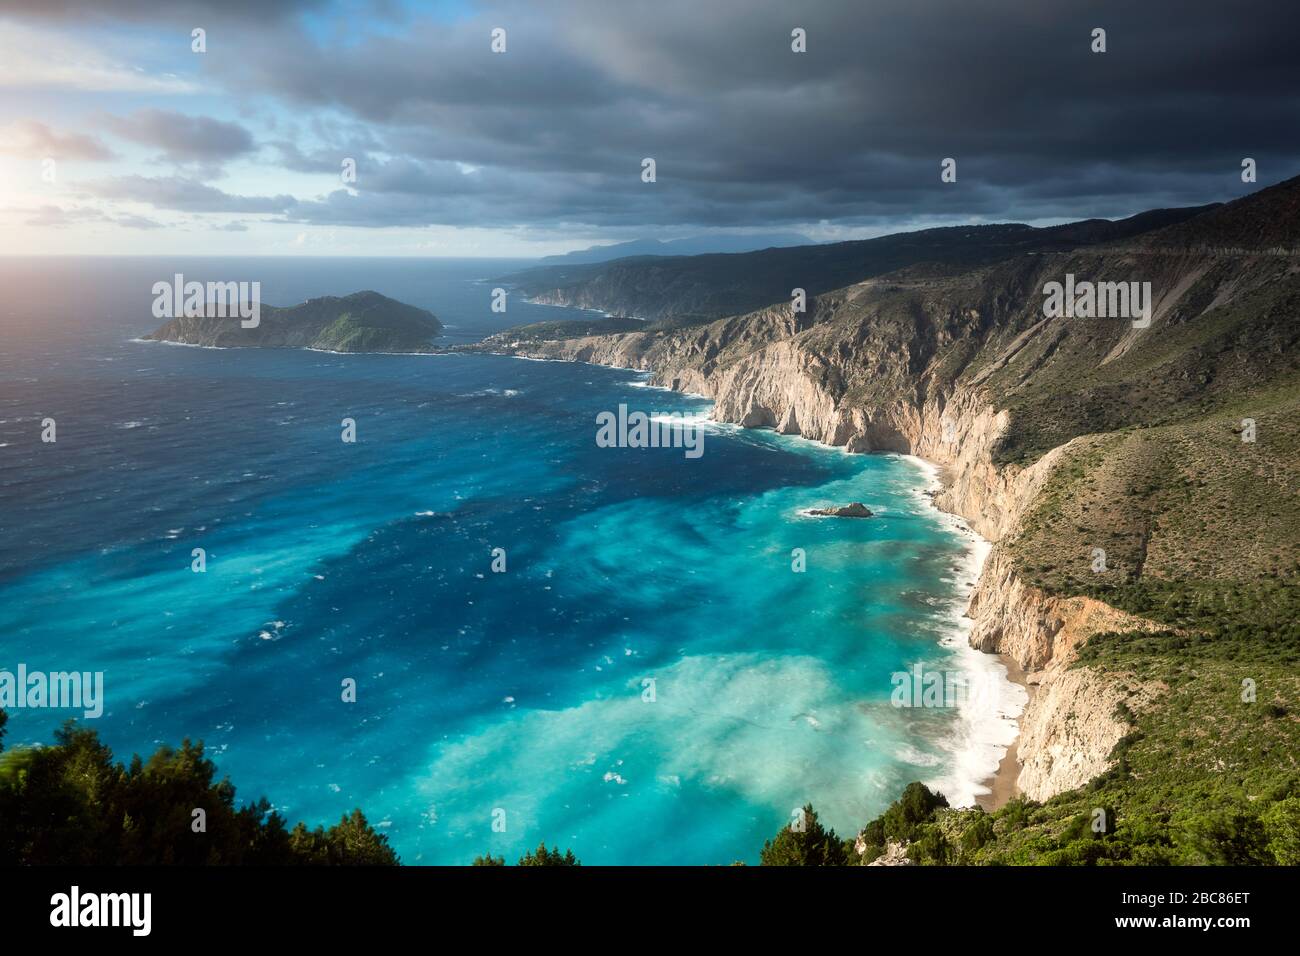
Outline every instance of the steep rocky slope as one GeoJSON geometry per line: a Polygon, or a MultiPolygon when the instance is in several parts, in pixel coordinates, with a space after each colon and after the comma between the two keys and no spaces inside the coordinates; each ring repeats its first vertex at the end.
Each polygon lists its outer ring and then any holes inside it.
{"type": "Polygon", "coordinates": [[[1019,254],[971,269],[915,266],[815,296],[802,314],[781,303],[703,325],[541,342],[506,332],[483,343],[488,350],[650,370],[656,383],[710,396],[718,419],[800,435],[854,451],[906,451],[946,465],[950,480],[936,500],[996,543],[970,607],[973,645],[1014,658],[1040,688],[1022,719],[1020,787],[1037,800],[1079,787],[1111,765],[1112,752],[1164,693],[1159,675],[1137,678],[1126,665],[1075,662],[1090,636],[1165,630],[1188,635],[1237,633],[1243,612],[1236,596],[1265,585],[1281,655],[1295,652],[1296,544],[1300,537],[1297,423],[1300,397],[1300,180],[1293,180],[1141,235],[1056,252],[1019,254]],[[1069,274],[1077,281],[1151,283],[1151,321],[1145,328],[1130,317],[1046,318],[1043,289],[1069,274]],[[1254,422],[1256,441],[1243,441],[1244,419],[1254,422]]]}

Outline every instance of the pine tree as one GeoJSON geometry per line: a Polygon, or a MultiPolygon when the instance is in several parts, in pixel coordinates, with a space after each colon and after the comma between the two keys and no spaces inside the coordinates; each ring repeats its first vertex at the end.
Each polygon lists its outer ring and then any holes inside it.
{"type": "Polygon", "coordinates": [[[793,822],[782,829],[775,838],[766,842],[760,854],[761,866],[841,866],[847,864],[847,857],[843,841],[834,832],[823,827],[812,805],[803,806],[801,822],[797,825],[793,822]]]}
{"type": "Polygon", "coordinates": [[[534,852],[526,852],[518,862],[518,866],[576,866],[580,865],[570,848],[562,856],[557,846],[554,850],[548,850],[543,841],[534,852]]]}
{"type": "MultiPolygon", "coordinates": [[[[233,785],[228,779],[217,779],[217,767],[205,757],[203,743],[184,740],[179,748],[161,746],[146,762],[137,755],[124,767],[94,732],[69,721],[55,733],[55,744],[45,747],[20,747],[0,753],[0,865],[221,865],[240,864],[395,865],[399,862],[386,837],[371,828],[359,808],[327,831],[319,827],[311,832],[301,823],[290,832],[265,798],[238,808],[233,785]]],[[[6,715],[0,710],[0,732],[6,715]]]]}

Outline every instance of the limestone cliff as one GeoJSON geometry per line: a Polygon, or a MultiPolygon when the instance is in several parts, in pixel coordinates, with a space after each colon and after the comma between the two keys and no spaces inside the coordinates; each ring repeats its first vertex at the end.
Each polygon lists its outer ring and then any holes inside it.
{"type": "Polygon", "coordinates": [[[1036,690],[1020,719],[1018,790],[1038,801],[1083,785],[1107,768],[1110,751],[1132,728],[1121,712],[1120,704],[1139,714],[1161,689],[1107,676],[1084,667],[1070,667],[1078,647],[1092,635],[1108,631],[1154,629],[1154,625],[1095,600],[1080,597],[1062,598],[1049,596],[1023,582],[999,545],[993,546],[967,610],[973,621],[969,643],[980,650],[1005,654],[1017,663],[1036,690]]]}

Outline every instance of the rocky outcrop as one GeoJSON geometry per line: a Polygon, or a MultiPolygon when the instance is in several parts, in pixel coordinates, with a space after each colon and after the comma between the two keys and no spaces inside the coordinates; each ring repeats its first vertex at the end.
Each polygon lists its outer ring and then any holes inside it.
{"type": "Polygon", "coordinates": [[[872,517],[873,513],[862,502],[855,502],[845,506],[821,509],[809,509],[808,514],[813,516],[826,517],[867,518],[872,517]]]}
{"type": "Polygon", "coordinates": [[[1112,749],[1132,728],[1120,709],[1122,703],[1134,714],[1141,713],[1164,687],[1124,683],[1085,667],[1070,668],[1059,665],[1038,677],[1039,687],[1021,717],[1018,749],[1023,758],[1017,786],[1024,795],[1040,801],[1083,785],[1109,768],[1112,749]]]}
{"type": "Polygon", "coordinates": [[[1000,653],[1012,658],[1022,670],[1029,672],[1042,671],[1056,656],[1056,640],[1063,623],[1056,602],[1023,582],[1002,549],[995,545],[986,561],[967,610],[973,621],[969,639],[971,646],[988,653],[1000,653]]]}
{"type": "MultiPolygon", "coordinates": [[[[891,841],[886,844],[884,852],[867,866],[910,866],[914,865],[907,852],[907,845],[891,841]]],[[[860,856],[865,853],[866,847],[860,834],[855,848],[860,856]]]]}

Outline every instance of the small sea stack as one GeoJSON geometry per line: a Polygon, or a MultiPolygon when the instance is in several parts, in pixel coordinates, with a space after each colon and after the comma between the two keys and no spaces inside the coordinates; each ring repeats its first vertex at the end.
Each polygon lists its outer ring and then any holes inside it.
{"type": "Polygon", "coordinates": [[[835,508],[817,509],[810,509],[809,514],[813,516],[826,517],[861,518],[868,518],[874,515],[862,502],[855,502],[848,505],[835,508]]]}

